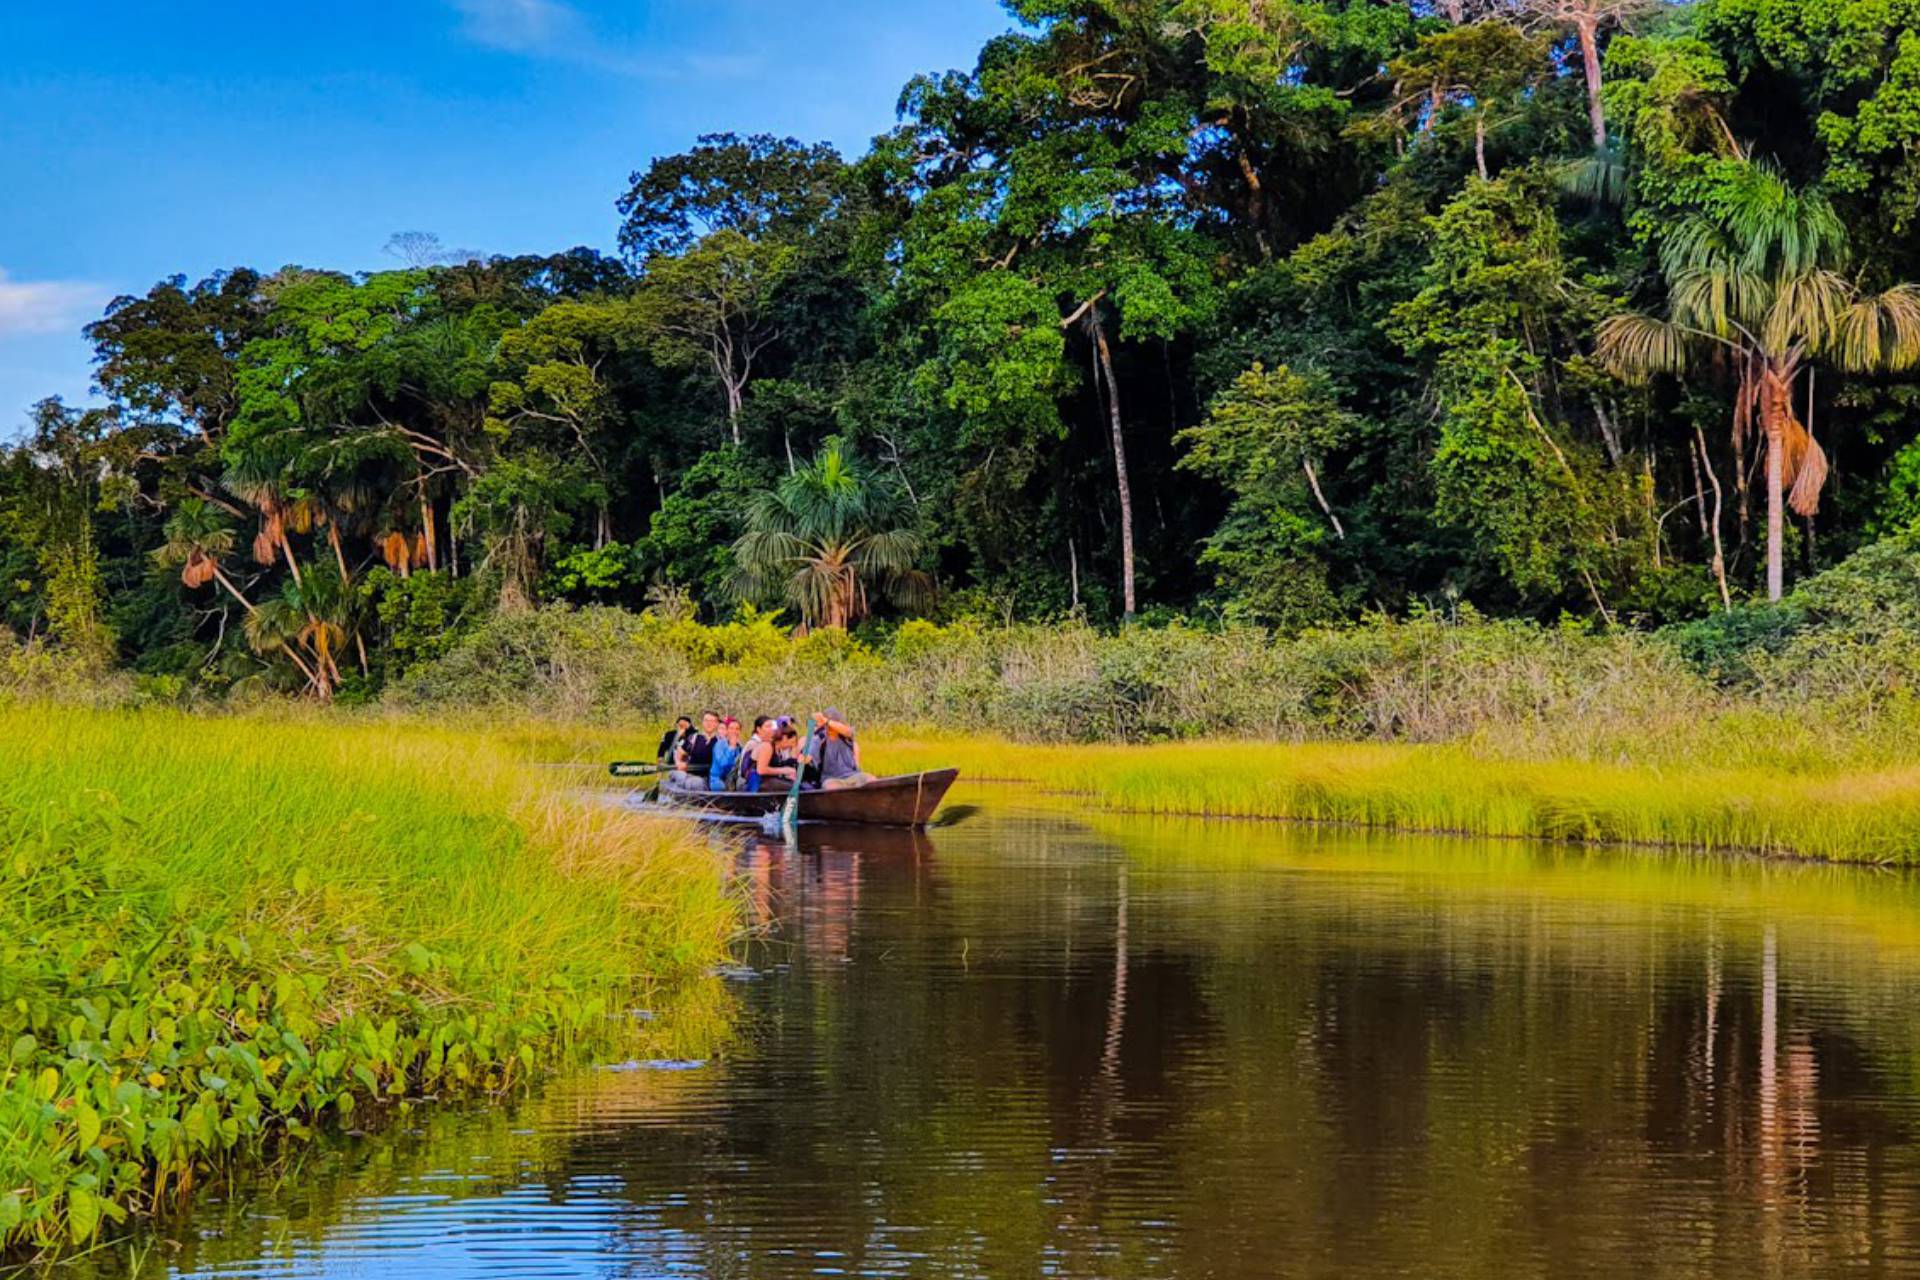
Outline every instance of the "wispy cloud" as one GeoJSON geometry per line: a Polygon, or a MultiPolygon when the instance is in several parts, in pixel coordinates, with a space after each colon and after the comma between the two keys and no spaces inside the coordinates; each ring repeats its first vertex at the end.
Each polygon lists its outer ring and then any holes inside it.
{"type": "Polygon", "coordinates": [[[691,52],[669,60],[651,57],[607,38],[578,9],[559,0],[449,0],[460,17],[460,34],[477,45],[519,55],[565,62],[616,75],[645,78],[718,80],[739,79],[759,74],[764,64],[760,57],[749,54],[705,55],[691,52]]]}
{"type": "Polygon", "coordinates": [[[71,332],[101,307],[112,292],[96,283],[71,280],[15,280],[0,268],[0,338],[19,336],[71,332]]]}
{"type": "Polygon", "coordinates": [[[476,43],[501,50],[526,54],[569,56],[592,43],[586,22],[576,10],[556,0],[454,0],[454,7],[462,17],[462,34],[476,43]]]}

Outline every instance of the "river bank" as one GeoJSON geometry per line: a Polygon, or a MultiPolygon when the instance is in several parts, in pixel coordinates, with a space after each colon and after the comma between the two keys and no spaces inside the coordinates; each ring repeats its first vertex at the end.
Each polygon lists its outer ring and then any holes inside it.
{"type": "Polygon", "coordinates": [[[551,1067],[622,1040],[673,1036],[672,1019],[641,1023],[629,1011],[703,999],[705,978],[739,928],[738,906],[709,847],[683,830],[573,803],[556,781],[532,777],[509,734],[277,709],[271,717],[0,706],[0,1110],[0,1255],[80,1248],[127,1218],[166,1209],[233,1163],[286,1152],[324,1126],[364,1126],[419,1099],[507,1092],[551,1067]]]}
{"type": "MultiPolygon", "coordinates": [[[[1920,865],[1920,761],[1884,738],[1756,718],[1708,720],[1647,738],[1635,754],[1563,751],[1542,744],[1195,741],[1136,744],[1052,744],[877,724],[862,732],[864,763],[881,775],[958,766],[962,780],[950,800],[969,804],[976,784],[1015,784],[1075,812],[1315,822],[1395,831],[1623,845],[1883,865],[1920,865]]],[[[586,726],[526,725],[516,732],[523,746],[547,759],[571,759],[596,776],[604,760],[648,755],[656,730],[648,724],[625,730],[586,726]]]]}
{"type": "Polygon", "coordinates": [[[1213,742],[1168,743],[1149,747],[1095,745],[1066,747],[982,741],[930,735],[878,736],[865,750],[888,773],[955,764],[969,780],[1016,782],[1067,797],[1078,807],[1119,813],[1289,820],[1344,824],[1392,830],[1623,844],[1893,865],[1920,864],[1920,764],[1873,762],[1794,771],[1781,764],[1719,765],[1712,756],[1617,764],[1581,758],[1519,758],[1460,745],[1213,742]]]}

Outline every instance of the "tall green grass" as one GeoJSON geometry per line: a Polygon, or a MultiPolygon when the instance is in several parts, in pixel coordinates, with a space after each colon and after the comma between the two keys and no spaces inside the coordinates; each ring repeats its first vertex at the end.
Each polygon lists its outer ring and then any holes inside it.
{"type": "MultiPolygon", "coordinates": [[[[863,763],[881,775],[954,765],[962,770],[961,801],[975,782],[1021,782],[1060,806],[1080,811],[1328,822],[1384,829],[1745,852],[1889,865],[1920,865],[1920,754],[1885,740],[1827,747],[1804,726],[1756,714],[1697,723],[1686,745],[1650,741],[1644,754],[1601,760],[1498,739],[1445,744],[1230,741],[1065,745],[1006,741],[996,736],[881,727],[863,732],[863,763]]],[[[514,739],[547,759],[597,766],[608,758],[649,754],[660,728],[548,723],[515,729],[514,739]]]]}
{"type": "Polygon", "coordinates": [[[1392,829],[1749,851],[1847,861],[1901,864],[1920,863],[1920,762],[1870,767],[1831,767],[1798,772],[1772,766],[1718,766],[1710,754],[1695,760],[1626,765],[1575,759],[1527,759],[1454,745],[1216,742],[1173,743],[1154,746],[1042,746],[934,736],[874,740],[864,749],[872,766],[886,773],[956,764],[969,779],[1029,782],[1090,810],[1338,822],[1392,829]]]}
{"type": "Polygon", "coordinates": [[[584,1049],[633,1032],[627,1011],[701,975],[723,954],[739,918],[714,852],[685,833],[580,803],[524,766],[521,746],[493,735],[409,723],[285,714],[270,719],[0,706],[0,1246],[48,1251],[83,1243],[129,1213],[159,1210],[231,1159],[309,1137],[320,1124],[421,1097],[503,1090],[584,1049]]]}

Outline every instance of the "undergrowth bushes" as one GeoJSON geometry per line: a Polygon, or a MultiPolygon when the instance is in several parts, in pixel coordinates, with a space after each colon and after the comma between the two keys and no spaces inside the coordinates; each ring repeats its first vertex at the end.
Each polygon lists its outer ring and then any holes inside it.
{"type": "Polygon", "coordinates": [[[492,707],[553,719],[662,720],[709,705],[751,713],[837,703],[860,721],[990,732],[1022,740],[1094,742],[1228,736],[1268,739],[1355,738],[1435,741],[1564,727],[1576,737],[1607,721],[1641,724],[1651,715],[1696,714],[1714,693],[1673,648],[1630,633],[1427,615],[1279,638],[1257,629],[1136,628],[1109,635],[1075,624],[986,628],[915,621],[866,639],[826,631],[795,639],[764,614],[714,628],[602,608],[544,610],[491,621],[441,662],[417,672],[389,696],[399,706],[492,707]]]}
{"type": "Polygon", "coordinates": [[[1630,759],[1707,749],[1794,754],[1814,749],[1873,756],[1916,717],[1913,692],[1920,687],[1920,541],[1907,534],[1877,543],[1774,605],[1751,605],[1657,632],[1487,619],[1466,608],[1279,636],[1256,628],[1134,627],[1111,634],[1073,623],[989,626],[912,621],[851,636],[832,630],[794,638],[774,616],[747,611],[725,626],[601,607],[554,608],[491,619],[387,694],[399,706],[503,708],[542,719],[656,722],[709,705],[749,714],[836,703],[866,723],[937,727],[1036,741],[1144,741],[1203,737],[1463,741],[1506,752],[1630,759]],[[1730,745],[1717,738],[1730,722],[1748,723],[1730,745]]]}

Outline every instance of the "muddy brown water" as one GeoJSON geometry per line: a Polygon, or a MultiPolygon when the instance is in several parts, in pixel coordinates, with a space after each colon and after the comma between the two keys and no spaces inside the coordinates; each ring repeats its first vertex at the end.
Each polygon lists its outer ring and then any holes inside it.
{"type": "Polygon", "coordinates": [[[1843,868],[1381,836],[1264,824],[1068,818],[989,795],[968,822],[918,838],[854,830],[810,833],[800,851],[741,833],[737,868],[764,929],[724,978],[735,1009],[733,1044],[710,1058],[627,1063],[574,1073],[514,1106],[428,1114],[383,1136],[332,1144],[294,1171],[216,1192],[145,1248],[143,1272],[181,1276],[1056,1276],[1735,1276],[1920,1273],[1920,887],[1908,876],[1843,868]]]}

